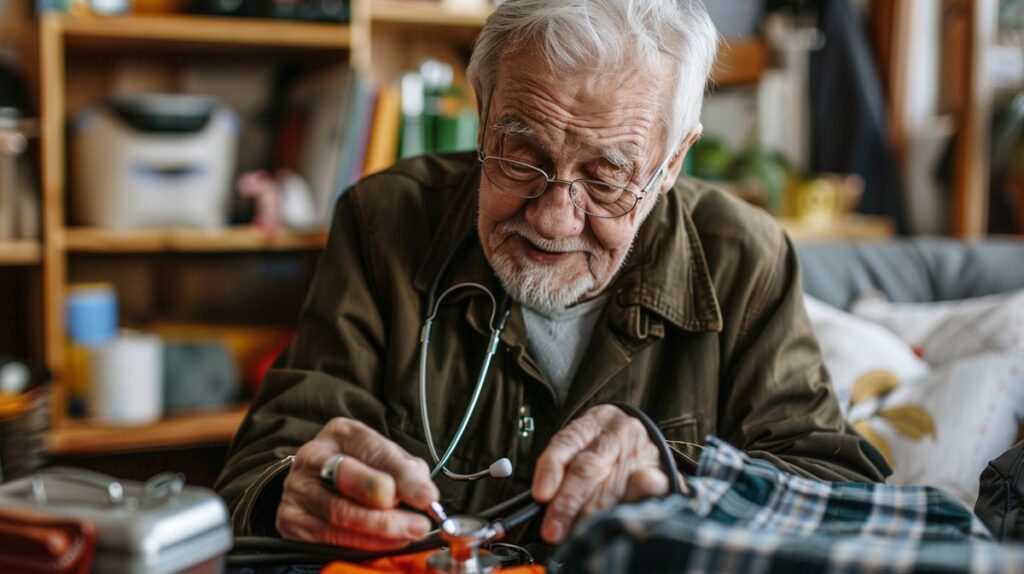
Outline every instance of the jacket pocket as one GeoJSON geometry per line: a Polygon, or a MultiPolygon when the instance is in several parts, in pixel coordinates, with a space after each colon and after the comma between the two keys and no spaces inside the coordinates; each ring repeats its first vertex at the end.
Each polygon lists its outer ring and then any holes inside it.
{"type": "MultiPolygon", "coordinates": [[[[270,493],[266,492],[268,485],[275,480],[283,481],[284,476],[290,471],[294,458],[294,454],[285,454],[275,462],[266,467],[244,491],[230,518],[234,532],[239,536],[266,535],[270,532],[276,532],[273,518],[276,514],[281,495],[279,483],[276,492],[270,493]],[[265,498],[267,494],[274,502],[268,505],[265,500],[261,505],[261,497],[265,498]],[[262,514],[263,520],[255,519],[256,514],[262,514]]],[[[275,450],[275,455],[281,454],[275,450]]]]}
{"type": "Polygon", "coordinates": [[[700,429],[699,418],[691,414],[685,414],[660,421],[657,425],[668,442],[673,451],[680,466],[679,470],[687,474],[694,474],[699,464],[703,443],[699,433],[700,429]]]}

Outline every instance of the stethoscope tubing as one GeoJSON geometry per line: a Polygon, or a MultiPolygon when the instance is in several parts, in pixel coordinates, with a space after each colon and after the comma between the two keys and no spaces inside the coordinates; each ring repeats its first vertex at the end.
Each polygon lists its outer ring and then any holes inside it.
{"type": "Polygon", "coordinates": [[[500,341],[500,335],[506,322],[510,309],[505,309],[497,324],[494,323],[499,308],[492,292],[483,285],[476,283],[462,283],[448,288],[436,301],[421,331],[421,345],[419,379],[420,406],[422,423],[427,444],[435,465],[430,478],[435,478],[439,472],[445,471],[445,475],[456,480],[470,480],[461,478],[475,475],[458,475],[447,470],[446,466],[462,438],[469,422],[476,410],[480,396],[500,341]],[[430,337],[433,323],[441,303],[450,293],[463,288],[475,288],[483,291],[492,302],[492,311],[489,323],[492,332],[484,360],[468,406],[450,443],[443,456],[438,456],[429,422],[429,410],[427,396],[427,366],[430,337]]]}
{"type": "Polygon", "coordinates": [[[451,286],[437,297],[437,291],[441,281],[459,249],[455,249],[447,256],[431,285],[428,295],[428,312],[420,332],[419,391],[421,422],[429,452],[435,465],[431,472],[431,480],[441,472],[449,479],[457,481],[472,481],[489,475],[489,471],[485,470],[470,474],[459,474],[448,470],[447,465],[462,439],[476,409],[494,357],[497,353],[500,342],[500,336],[504,329],[511,310],[511,299],[506,295],[502,303],[500,311],[494,294],[485,286],[479,283],[467,282],[451,286]],[[491,334],[485,356],[469,403],[451,440],[443,455],[439,456],[434,441],[431,429],[427,396],[428,388],[427,377],[430,338],[434,321],[445,298],[455,291],[468,288],[478,289],[487,295],[491,302],[492,308],[489,324],[491,334]]]}

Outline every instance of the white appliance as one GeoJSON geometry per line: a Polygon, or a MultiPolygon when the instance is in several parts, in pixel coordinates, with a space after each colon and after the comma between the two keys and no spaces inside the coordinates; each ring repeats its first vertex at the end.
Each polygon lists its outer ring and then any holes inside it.
{"type": "Polygon", "coordinates": [[[72,126],[73,192],[72,211],[75,224],[118,229],[164,227],[216,228],[226,225],[235,170],[238,142],[241,126],[236,113],[212,98],[195,95],[136,94],[109,99],[80,113],[72,126]]]}

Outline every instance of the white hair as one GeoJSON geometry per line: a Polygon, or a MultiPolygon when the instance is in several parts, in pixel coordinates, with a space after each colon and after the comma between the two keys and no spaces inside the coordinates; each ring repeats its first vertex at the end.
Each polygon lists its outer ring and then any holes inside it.
{"type": "Polygon", "coordinates": [[[578,76],[583,71],[602,71],[606,74],[635,72],[638,65],[653,73],[637,81],[653,81],[657,78],[675,74],[676,87],[670,117],[664,118],[667,146],[676,146],[699,122],[705,89],[713,67],[718,45],[718,34],[701,0],[504,0],[490,16],[476,41],[468,69],[468,76],[486,113],[498,78],[498,66],[502,56],[515,53],[527,46],[535,48],[552,72],[578,76]],[[667,56],[675,65],[673,70],[659,70],[660,59],[667,56]]]}

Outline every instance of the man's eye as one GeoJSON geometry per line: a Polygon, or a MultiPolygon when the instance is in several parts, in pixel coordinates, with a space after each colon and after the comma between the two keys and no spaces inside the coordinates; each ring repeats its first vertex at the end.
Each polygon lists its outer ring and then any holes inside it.
{"type": "Polygon", "coordinates": [[[610,168],[606,169],[596,170],[593,174],[593,179],[618,186],[626,186],[630,180],[630,176],[625,170],[610,168]]]}
{"type": "Polygon", "coordinates": [[[505,156],[508,159],[529,166],[533,166],[540,165],[541,161],[535,154],[525,153],[512,153],[505,156]]]}
{"type": "Polygon", "coordinates": [[[531,179],[539,176],[538,172],[527,165],[509,161],[504,161],[501,165],[503,172],[507,175],[519,179],[531,179]]]}

